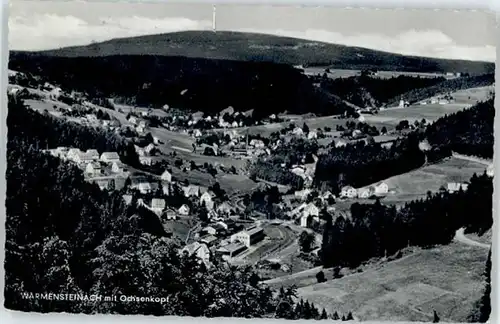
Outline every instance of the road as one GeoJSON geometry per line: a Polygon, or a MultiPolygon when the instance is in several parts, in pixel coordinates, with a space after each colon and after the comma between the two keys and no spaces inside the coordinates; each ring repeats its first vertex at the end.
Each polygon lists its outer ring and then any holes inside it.
{"type": "Polygon", "coordinates": [[[464,231],[466,229],[462,228],[458,230],[457,229],[454,240],[458,242],[472,246],[480,247],[486,249],[490,249],[491,246],[487,244],[481,243],[473,240],[465,236],[464,231]]]}
{"type": "Polygon", "coordinates": [[[488,160],[473,156],[469,156],[461,154],[454,152],[452,152],[452,156],[458,159],[460,159],[474,162],[488,166],[492,164],[493,161],[488,160]]]}

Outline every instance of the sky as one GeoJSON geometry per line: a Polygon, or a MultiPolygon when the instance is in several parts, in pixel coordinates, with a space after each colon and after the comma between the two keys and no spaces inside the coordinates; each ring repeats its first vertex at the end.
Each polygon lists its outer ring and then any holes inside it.
{"type": "MultiPolygon", "coordinates": [[[[495,15],[482,11],[383,9],[348,9],[328,7],[317,7],[217,4],[217,30],[247,31],[302,38],[317,41],[363,47],[402,54],[455,59],[496,61],[495,15]]],[[[40,50],[87,44],[116,38],[188,30],[212,30],[212,4],[178,4],[89,1],[11,0],[9,22],[9,49],[14,50],[40,50]]]]}

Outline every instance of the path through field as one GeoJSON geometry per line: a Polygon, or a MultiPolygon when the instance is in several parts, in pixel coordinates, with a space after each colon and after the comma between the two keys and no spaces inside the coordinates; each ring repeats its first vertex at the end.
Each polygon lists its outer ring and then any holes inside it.
{"type": "Polygon", "coordinates": [[[464,231],[466,229],[462,228],[458,230],[457,231],[454,239],[458,242],[459,242],[472,246],[480,247],[486,249],[490,249],[490,245],[475,241],[465,236],[464,231]]]}

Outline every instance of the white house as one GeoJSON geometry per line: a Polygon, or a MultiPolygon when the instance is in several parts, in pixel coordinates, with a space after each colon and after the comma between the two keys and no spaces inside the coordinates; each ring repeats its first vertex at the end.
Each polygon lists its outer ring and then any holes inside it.
{"type": "Polygon", "coordinates": [[[364,199],[370,198],[375,192],[375,190],[374,188],[370,186],[371,187],[362,188],[358,189],[358,197],[364,199]]]}
{"type": "Polygon", "coordinates": [[[319,217],[310,215],[302,215],[300,219],[300,226],[306,228],[310,226],[309,220],[311,219],[317,222],[319,221],[319,217]]]}
{"type": "Polygon", "coordinates": [[[494,165],[492,164],[491,163],[488,167],[486,172],[489,177],[493,177],[494,175],[494,165]]]}
{"type": "Polygon", "coordinates": [[[299,191],[296,191],[294,194],[295,197],[301,200],[303,200],[307,199],[308,195],[312,193],[312,190],[307,188],[299,191]]]}
{"type": "Polygon", "coordinates": [[[86,174],[92,177],[98,176],[102,174],[102,170],[101,165],[97,162],[90,162],[86,165],[85,172],[86,174]]]}
{"type": "Polygon", "coordinates": [[[136,125],[138,121],[136,117],[135,116],[131,116],[128,120],[130,123],[135,125],[135,123],[136,125]]]}
{"type": "Polygon", "coordinates": [[[59,98],[62,94],[62,89],[59,87],[54,87],[49,93],[50,99],[54,100],[58,100],[59,98]]]}
{"type": "Polygon", "coordinates": [[[304,135],[304,131],[301,129],[303,128],[297,127],[293,129],[292,134],[298,136],[302,136],[304,135]]]}
{"type": "Polygon", "coordinates": [[[230,204],[226,201],[225,201],[218,206],[217,205],[216,211],[221,215],[230,215],[232,209],[230,204]]]}
{"type": "Polygon", "coordinates": [[[132,201],[132,195],[123,195],[122,197],[127,205],[130,205],[132,201]]]}
{"type": "Polygon", "coordinates": [[[357,195],[357,190],[351,186],[346,186],[341,189],[341,191],[340,196],[346,198],[355,198],[357,195]]]}
{"type": "Polygon", "coordinates": [[[115,152],[103,152],[101,155],[100,160],[107,163],[120,162],[120,158],[119,155],[115,152]]]}
{"type": "Polygon", "coordinates": [[[142,148],[136,145],[134,145],[135,150],[138,155],[140,156],[144,156],[146,155],[145,152],[144,148],[142,148]]]}
{"type": "Polygon", "coordinates": [[[161,180],[170,183],[172,182],[172,174],[167,170],[166,170],[162,173],[161,178],[161,180]]]}
{"type": "Polygon", "coordinates": [[[70,148],[67,153],[66,156],[67,159],[73,161],[74,161],[79,157],[77,156],[81,153],[80,149],[76,148],[70,148]]]}
{"type": "Polygon", "coordinates": [[[112,164],[111,171],[114,173],[122,173],[127,171],[125,165],[123,163],[119,162],[113,162],[112,164]]]}
{"type": "Polygon", "coordinates": [[[200,204],[205,206],[207,210],[212,210],[214,207],[214,203],[212,199],[212,195],[208,192],[204,192],[200,198],[200,204]]]}
{"type": "Polygon", "coordinates": [[[185,216],[189,215],[190,211],[189,205],[188,207],[185,203],[184,205],[183,205],[178,209],[178,213],[181,215],[185,216]]]}
{"type": "Polygon", "coordinates": [[[94,160],[91,154],[86,153],[88,152],[83,152],[79,151],[74,158],[73,161],[79,164],[86,164],[94,161],[94,160]]]}
{"type": "Polygon", "coordinates": [[[468,184],[466,183],[461,183],[451,182],[453,183],[448,183],[447,188],[448,186],[448,190],[450,193],[458,191],[461,189],[464,191],[466,191],[468,188],[468,184]]]}
{"type": "Polygon", "coordinates": [[[186,197],[188,198],[192,196],[198,197],[200,193],[200,187],[195,185],[189,185],[187,186],[182,188],[185,196],[186,197]]]}
{"type": "Polygon", "coordinates": [[[313,203],[309,203],[303,210],[302,213],[303,217],[304,215],[309,216],[319,216],[319,212],[320,212],[319,208],[313,203]]]}
{"type": "Polygon", "coordinates": [[[389,192],[389,188],[387,184],[384,182],[382,182],[375,186],[374,194],[375,193],[377,195],[385,195],[389,192]]]}
{"type": "Polygon", "coordinates": [[[217,234],[217,230],[213,227],[212,226],[208,226],[202,229],[202,231],[206,233],[211,235],[215,235],[217,234]]]}
{"type": "Polygon", "coordinates": [[[197,242],[195,242],[188,245],[187,245],[182,249],[180,251],[181,254],[186,254],[190,256],[195,255],[199,260],[207,265],[210,261],[210,251],[206,244],[204,244],[197,242]]]}
{"type": "Polygon", "coordinates": [[[307,136],[307,137],[309,140],[316,139],[317,139],[318,136],[316,131],[310,131],[307,136]]]}
{"type": "Polygon", "coordinates": [[[139,160],[142,165],[148,165],[148,166],[152,165],[153,160],[152,157],[148,156],[141,156],[140,155],[139,160]]]}
{"type": "Polygon", "coordinates": [[[99,154],[97,150],[93,149],[88,149],[86,152],[87,155],[94,160],[98,160],[99,158],[99,154]]]}
{"type": "Polygon", "coordinates": [[[252,139],[249,144],[254,147],[257,148],[264,148],[265,146],[264,142],[262,140],[256,139],[252,139]]]}
{"type": "Polygon", "coordinates": [[[202,136],[202,132],[198,129],[195,129],[193,132],[193,136],[196,138],[198,138],[202,136]]]}

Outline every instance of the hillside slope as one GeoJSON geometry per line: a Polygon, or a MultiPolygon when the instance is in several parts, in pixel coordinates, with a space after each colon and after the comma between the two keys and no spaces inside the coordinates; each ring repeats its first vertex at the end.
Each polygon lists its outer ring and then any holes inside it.
{"type": "Polygon", "coordinates": [[[494,71],[494,63],[477,62],[428,58],[401,55],[367,49],[286,37],[262,34],[222,31],[215,33],[208,31],[185,31],[172,33],[115,39],[85,46],[77,46],[41,52],[46,55],[68,57],[89,57],[116,55],[142,55],[183,56],[201,58],[247,61],[268,61],[277,63],[329,66],[334,68],[357,69],[370,69],[427,72],[464,72],[472,74],[490,73],[494,71]]]}
{"type": "Polygon", "coordinates": [[[43,55],[38,53],[11,53],[9,64],[10,69],[41,76],[69,91],[74,90],[85,92],[92,98],[99,97],[113,98],[115,102],[157,108],[167,104],[172,107],[211,113],[217,113],[230,106],[239,111],[254,110],[254,117],[265,116],[286,111],[297,114],[312,113],[323,115],[339,114],[354,110],[337,98],[330,97],[315,87],[310,79],[299,71],[288,65],[268,62],[248,62],[179,57],[137,55],[133,56],[79,57],[70,58],[43,55]]]}

